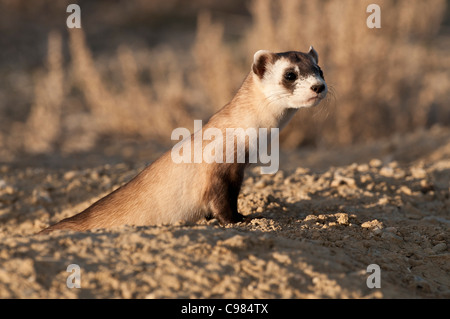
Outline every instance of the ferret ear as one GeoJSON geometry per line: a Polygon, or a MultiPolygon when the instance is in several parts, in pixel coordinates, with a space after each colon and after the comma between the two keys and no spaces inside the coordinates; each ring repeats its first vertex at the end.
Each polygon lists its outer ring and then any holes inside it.
{"type": "Polygon", "coordinates": [[[267,69],[267,64],[272,62],[273,58],[273,54],[269,51],[265,50],[258,50],[254,55],[254,60],[252,68],[253,72],[261,79],[263,78],[265,73],[267,69]]]}
{"type": "Polygon", "coordinates": [[[318,54],[316,50],[311,46],[310,47],[308,53],[314,60],[317,65],[318,63],[318,54]]]}

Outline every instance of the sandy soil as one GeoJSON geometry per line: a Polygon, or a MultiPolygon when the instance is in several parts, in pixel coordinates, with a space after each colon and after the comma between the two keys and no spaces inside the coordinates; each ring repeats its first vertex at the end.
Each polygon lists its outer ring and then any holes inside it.
{"type": "Polygon", "coordinates": [[[49,235],[33,235],[49,224],[76,213],[131,178],[142,168],[143,164],[118,164],[72,169],[62,167],[51,168],[30,162],[28,168],[11,164],[0,165],[0,298],[327,298],[450,298],[450,195],[450,129],[435,128],[426,132],[419,132],[364,146],[335,150],[289,153],[281,162],[282,170],[273,176],[259,175],[259,169],[249,170],[238,202],[241,213],[254,217],[250,223],[221,227],[216,220],[187,224],[133,227],[79,233],[73,232],[55,232],[49,235]],[[366,270],[369,264],[378,264],[381,270],[381,288],[368,289],[366,282],[370,274],[366,270]],[[81,289],[68,289],[66,281],[70,273],[65,270],[71,264],[80,265],[81,289]]]}

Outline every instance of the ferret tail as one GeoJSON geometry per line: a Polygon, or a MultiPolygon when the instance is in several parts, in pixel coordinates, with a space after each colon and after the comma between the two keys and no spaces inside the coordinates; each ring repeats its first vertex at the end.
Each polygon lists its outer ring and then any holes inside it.
{"type": "Polygon", "coordinates": [[[38,234],[47,234],[53,232],[51,231],[59,230],[63,230],[84,231],[89,229],[92,227],[89,227],[84,219],[86,218],[79,218],[81,217],[85,217],[83,213],[83,212],[74,216],[64,219],[59,222],[44,229],[37,233],[38,234]]]}

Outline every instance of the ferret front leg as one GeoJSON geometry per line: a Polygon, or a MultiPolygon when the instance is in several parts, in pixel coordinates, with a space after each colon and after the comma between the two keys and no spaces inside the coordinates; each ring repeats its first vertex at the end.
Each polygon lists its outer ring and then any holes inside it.
{"type": "Polygon", "coordinates": [[[232,206],[227,200],[226,200],[219,201],[215,201],[210,207],[212,215],[219,220],[219,222],[223,225],[227,224],[240,222],[244,220],[244,216],[237,211],[237,209],[233,209],[232,206]]]}
{"type": "Polygon", "coordinates": [[[221,187],[216,187],[210,197],[209,201],[209,205],[210,211],[213,217],[217,218],[221,224],[225,225],[231,223],[236,223],[244,220],[244,216],[239,213],[237,207],[237,202],[239,193],[239,189],[232,188],[228,187],[223,187],[224,185],[221,187]]]}

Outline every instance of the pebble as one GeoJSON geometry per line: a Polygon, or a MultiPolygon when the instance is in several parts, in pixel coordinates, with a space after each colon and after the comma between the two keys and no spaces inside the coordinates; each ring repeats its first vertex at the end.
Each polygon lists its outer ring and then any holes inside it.
{"type": "Polygon", "coordinates": [[[389,204],[389,198],[385,196],[384,196],[380,198],[379,199],[377,203],[378,205],[383,206],[389,204]]]}
{"type": "Polygon", "coordinates": [[[298,167],[297,169],[296,167],[295,174],[303,175],[304,174],[308,174],[310,172],[309,169],[301,167],[298,167]]]}
{"type": "Polygon", "coordinates": [[[417,167],[413,167],[410,169],[412,177],[419,179],[422,179],[426,177],[427,176],[426,172],[423,168],[417,167]]]}
{"type": "Polygon", "coordinates": [[[386,231],[382,233],[381,238],[391,241],[399,242],[403,241],[403,238],[391,232],[388,232],[386,231]]]}
{"type": "Polygon", "coordinates": [[[378,219],[373,219],[375,220],[365,222],[361,224],[362,229],[363,228],[367,228],[371,230],[376,234],[382,233],[381,232],[383,228],[384,228],[383,223],[377,220],[378,219]]]}
{"type": "Polygon", "coordinates": [[[351,187],[355,187],[356,185],[356,183],[354,179],[349,177],[345,177],[335,173],[334,178],[330,185],[332,187],[337,187],[343,184],[345,184],[351,187]]]}
{"type": "Polygon", "coordinates": [[[369,163],[370,167],[375,168],[377,168],[382,166],[382,161],[378,159],[371,159],[369,163]]]}
{"type": "Polygon", "coordinates": [[[383,176],[388,177],[392,177],[394,174],[394,169],[391,167],[385,166],[380,169],[380,174],[383,176]]]}
{"type": "Polygon", "coordinates": [[[274,259],[283,264],[290,264],[292,263],[291,259],[288,255],[276,252],[275,251],[272,255],[274,259]]]}
{"type": "Polygon", "coordinates": [[[4,188],[4,193],[5,193],[9,195],[13,195],[15,191],[14,187],[13,187],[9,185],[4,188]]]}
{"type": "Polygon", "coordinates": [[[393,161],[389,163],[388,166],[392,168],[397,168],[399,166],[397,161],[393,161]]]}
{"type": "Polygon", "coordinates": [[[63,176],[64,180],[68,181],[69,180],[70,180],[76,176],[77,172],[73,171],[69,171],[65,172],[63,176]]]}
{"type": "Polygon", "coordinates": [[[255,183],[254,187],[257,188],[261,189],[262,188],[263,188],[267,186],[267,183],[263,180],[262,179],[260,180],[259,181],[255,183]]]}
{"type": "Polygon", "coordinates": [[[311,221],[315,221],[319,218],[315,215],[309,215],[305,217],[304,221],[308,221],[313,220],[311,221]]]}
{"type": "Polygon", "coordinates": [[[10,185],[7,184],[4,180],[0,180],[0,195],[4,194],[9,195],[13,195],[15,192],[16,191],[14,187],[10,185]]]}
{"type": "Polygon", "coordinates": [[[447,250],[447,245],[444,243],[440,243],[436,245],[435,245],[432,249],[434,253],[440,253],[446,250],[447,250]]]}
{"type": "Polygon", "coordinates": [[[90,174],[90,178],[94,180],[98,180],[100,176],[99,172],[95,171],[92,171],[90,174]]]}
{"type": "Polygon", "coordinates": [[[360,172],[367,172],[369,169],[369,165],[367,164],[361,164],[357,166],[357,171],[360,172]]]}
{"type": "Polygon", "coordinates": [[[369,182],[373,180],[371,176],[367,174],[365,175],[361,175],[360,178],[361,183],[365,183],[369,182]]]}
{"type": "Polygon", "coordinates": [[[406,195],[412,195],[412,191],[409,187],[402,185],[399,189],[398,191],[405,194],[406,195]]]}
{"type": "Polygon", "coordinates": [[[321,281],[319,277],[314,277],[313,279],[312,277],[312,282],[314,285],[318,285],[321,281]]]}
{"type": "Polygon", "coordinates": [[[349,219],[348,214],[344,213],[338,213],[337,222],[342,225],[348,225],[349,221],[349,219]]]}
{"type": "Polygon", "coordinates": [[[280,170],[280,171],[277,172],[273,178],[275,179],[273,180],[279,181],[283,179],[284,179],[284,172],[280,170]]]}

